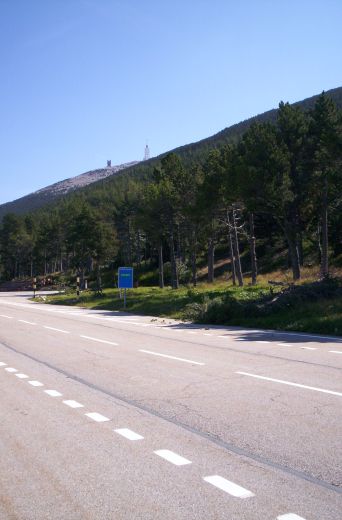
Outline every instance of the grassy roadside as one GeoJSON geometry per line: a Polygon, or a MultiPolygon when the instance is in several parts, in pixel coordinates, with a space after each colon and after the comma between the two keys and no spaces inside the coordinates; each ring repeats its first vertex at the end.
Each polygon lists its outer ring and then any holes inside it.
{"type": "MultiPolygon", "coordinates": [[[[265,282],[254,287],[248,286],[241,288],[229,286],[223,282],[213,285],[201,284],[195,289],[183,287],[176,291],[169,288],[162,290],[156,287],[142,287],[128,291],[127,302],[127,312],[186,320],[192,320],[198,322],[294,331],[309,332],[323,334],[342,335],[342,297],[340,281],[306,283],[284,292],[278,287],[271,289],[265,282]]],[[[41,301],[52,304],[75,305],[93,309],[110,310],[123,310],[123,301],[119,299],[118,289],[105,289],[102,296],[97,296],[91,291],[83,292],[78,301],[74,292],[50,296],[41,301]]]]}

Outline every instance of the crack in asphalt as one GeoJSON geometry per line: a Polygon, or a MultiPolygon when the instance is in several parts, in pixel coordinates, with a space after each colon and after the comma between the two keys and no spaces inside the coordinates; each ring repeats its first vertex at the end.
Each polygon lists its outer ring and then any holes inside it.
{"type": "Polygon", "coordinates": [[[306,481],[339,494],[342,494],[342,487],[337,487],[332,483],[322,480],[302,471],[289,467],[268,459],[265,457],[249,452],[244,449],[227,442],[207,432],[203,432],[175,419],[169,417],[145,405],[141,404],[137,400],[125,398],[124,396],[111,392],[101,387],[51,364],[36,357],[21,351],[1,341],[2,346],[13,352],[40,364],[70,379],[116,400],[122,405],[126,404],[132,406],[138,411],[142,411],[177,426],[222,448],[229,452],[247,459],[249,459],[268,467],[282,472],[306,481]]]}

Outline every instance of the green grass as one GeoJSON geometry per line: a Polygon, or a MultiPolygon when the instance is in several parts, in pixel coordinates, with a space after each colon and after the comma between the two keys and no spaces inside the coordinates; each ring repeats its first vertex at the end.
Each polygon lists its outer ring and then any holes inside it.
{"type": "MultiPolygon", "coordinates": [[[[157,287],[142,287],[127,291],[127,306],[126,311],[139,314],[180,319],[188,319],[193,316],[199,321],[218,323],[229,325],[309,332],[323,334],[342,335],[342,297],[333,297],[299,301],[294,305],[279,306],[264,315],[258,315],[252,311],[258,303],[270,300],[270,287],[264,282],[254,287],[246,286],[242,288],[230,286],[225,282],[220,282],[213,285],[207,284],[200,284],[195,288],[183,287],[177,290],[166,288],[162,290],[157,287]],[[217,302],[218,313],[215,307],[208,311],[213,301],[217,302]],[[203,317],[199,317],[198,309],[203,310],[203,317]],[[224,307],[228,298],[229,306],[224,307]]],[[[119,291],[115,289],[105,289],[102,296],[95,296],[92,291],[85,291],[77,300],[75,292],[51,296],[42,301],[53,304],[74,305],[93,309],[108,310],[123,310],[123,300],[119,300],[119,291]]],[[[275,296],[281,289],[273,289],[275,296]]]]}

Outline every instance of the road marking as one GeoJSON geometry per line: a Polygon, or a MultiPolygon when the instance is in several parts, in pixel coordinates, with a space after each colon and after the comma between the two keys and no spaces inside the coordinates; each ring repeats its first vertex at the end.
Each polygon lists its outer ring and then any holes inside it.
{"type": "Polygon", "coordinates": [[[197,334],[197,332],[193,331],[187,331],[187,333],[192,334],[197,334]]]}
{"type": "Polygon", "coordinates": [[[55,390],[44,390],[44,392],[50,396],[55,397],[59,397],[63,395],[59,392],[55,390]]]}
{"type": "Polygon", "coordinates": [[[67,334],[71,333],[69,331],[65,331],[65,330],[52,327],[48,326],[42,326],[46,329],[47,329],[63,333],[67,334]]]}
{"type": "Polygon", "coordinates": [[[223,335],[219,335],[216,337],[218,337],[226,339],[228,337],[223,335]]]}
{"type": "Polygon", "coordinates": [[[222,477],[217,475],[212,475],[214,476],[203,477],[203,480],[209,483],[235,497],[244,498],[253,497],[254,493],[222,477]]]}
{"type": "Polygon", "coordinates": [[[91,419],[97,422],[102,422],[109,421],[110,419],[98,413],[94,412],[92,413],[86,413],[85,415],[91,419]]]}
{"type": "Polygon", "coordinates": [[[138,351],[141,352],[153,355],[167,358],[185,362],[187,363],[199,365],[204,365],[204,363],[199,362],[182,358],[177,357],[163,354],[150,351],[141,349],[138,351]]]}
{"type": "Polygon", "coordinates": [[[36,323],[20,319],[18,321],[22,323],[33,325],[36,325],[36,323]]]}
{"type": "Polygon", "coordinates": [[[101,343],[108,344],[116,346],[118,346],[118,343],[113,342],[96,338],[83,335],[80,335],[80,337],[86,339],[99,342],[101,343]]]}
{"type": "Polygon", "coordinates": [[[7,364],[8,363],[0,362],[0,368],[2,366],[6,366],[7,364]]]}
{"type": "Polygon", "coordinates": [[[317,348],[311,347],[300,347],[301,349],[312,350],[317,350],[317,348]]]}
{"type": "Polygon", "coordinates": [[[35,380],[31,380],[33,381],[28,381],[29,384],[35,387],[45,386],[40,382],[35,380]]]}
{"type": "Polygon", "coordinates": [[[168,461],[175,465],[180,466],[181,466],[193,463],[191,461],[169,450],[163,450],[165,449],[161,450],[154,451],[155,454],[168,461]]]}
{"type": "Polygon", "coordinates": [[[5,368],[6,371],[12,373],[18,372],[18,370],[14,368],[10,367],[5,368]]]}
{"type": "Polygon", "coordinates": [[[292,347],[293,345],[292,344],[284,343],[279,343],[276,345],[288,347],[292,347]]]}
{"type": "Polygon", "coordinates": [[[115,432],[132,441],[140,440],[144,438],[144,437],[127,428],[122,428],[124,429],[118,429],[114,430],[115,432]]]}
{"type": "Polygon", "coordinates": [[[243,375],[259,379],[268,381],[275,382],[291,386],[307,389],[319,392],[328,394],[335,395],[342,397],[342,393],[338,392],[310,386],[292,382],[267,377],[249,373],[238,371],[237,374],[243,375]]]}
{"type": "Polygon", "coordinates": [[[21,373],[17,373],[14,375],[20,379],[27,379],[29,376],[25,374],[21,373]]]}
{"type": "Polygon", "coordinates": [[[288,513],[277,517],[277,520],[305,520],[304,518],[292,513],[288,513]]]}
{"type": "Polygon", "coordinates": [[[270,341],[266,341],[265,339],[265,341],[261,340],[259,340],[255,342],[258,343],[263,344],[270,343],[270,341]]]}
{"type": "Polygon", "coordinates": [[[68,406],[72,408],[80,408],[85,406],[74,400],[64,400],[63,403],[68,406]]]}
{"type": "Polygon", "coordinates": [[[0,314],[0,318],[1,317],[9,319],[13,319],[13,317],[6,315],[4,315],[0,314]]]}
{"type": "Polygon", "coordinates": [[[205,336],[212,336],[212,334],[208,333],[204,333],[205,336]]]}
{"type": "Polygon", "coordinates": [[[332,351],[328,351],[331,353],[342,354],[342,351],[338,351],[330,350],[332,351]]]}

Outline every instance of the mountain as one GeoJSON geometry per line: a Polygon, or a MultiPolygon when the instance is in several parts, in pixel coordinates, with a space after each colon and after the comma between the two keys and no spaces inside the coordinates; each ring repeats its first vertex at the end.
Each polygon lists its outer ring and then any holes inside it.
{"type": "Polygon", "coordinates": [[[20,214],[36,209],[52,202],[58,198],[78,189],[83,188],[93,183],[115,175],[120,171],[138,164],[138,161],[131,162],[112,166],[110,163],[107,167],[89,171],[79,175],[60,181],[13,201],[0,205],[0,219],[5,214],[9,212],[20,214]]]}
{"type": "MultiPolygon", "coordinates": [[[[157,162],[170,151],[143,162],[132,162],[117,166],[90,171],[73,178],[65,180],[13,201],[0,206],[0,220],[6,212],[12,212],[20,214],[36,209],[52,202],[61,196],[85,187],[91,190],[91,186],[116,182],[117,178],[122,176],[141,177],[149,176],[157,162]]],[[[171,151],[178,154],[185,164],[189,164],[193,162],[202,162],[206,154],[210,149],[219,147],[230,142],[236,142],[253,122],[275,122],[278,109],[273,109],[228,127],[212,136],[196,142],[179,147],[171,151]]],[[[325,92],[341,110],[342,108],[342,86],[325,92]]],[[[316,95],[293,104],[301,107],[305,110],[310,110],[314,105],[318,95],[316,95]]]]}

